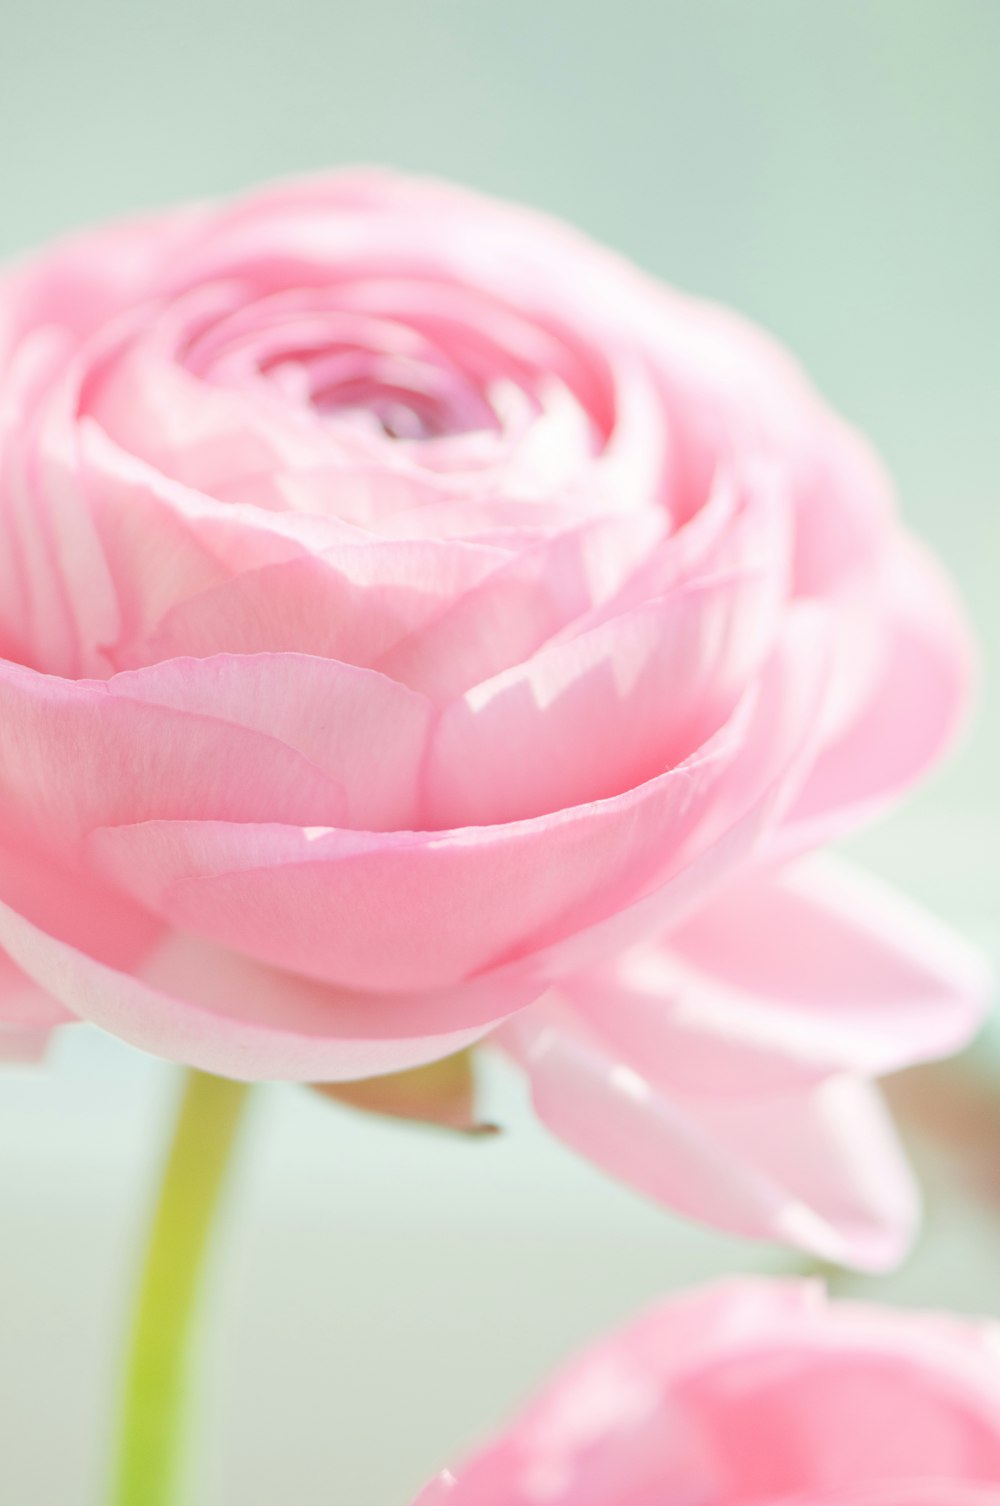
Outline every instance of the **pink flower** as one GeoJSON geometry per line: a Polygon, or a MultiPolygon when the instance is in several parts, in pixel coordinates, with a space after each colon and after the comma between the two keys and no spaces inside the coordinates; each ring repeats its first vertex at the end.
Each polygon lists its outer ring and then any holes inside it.
{"type": "Polygon", "coordinates": [[[1000,1330],[955,1318],[846,1304],[829,1306],[818,1283],[743,1280],[703,1289],[655,1308],[569,1365],[501,1436],[452,1475],[443,1476],[422,1494],[415,1506],[821,1506],[994,1506],[1000,1498],[1000,1330]]]}
{"type": "Polygon", "coordinates": [[[926,919],[844,874],[798,864],[803,854],[881,809],[941,754],[966,703],[970,653],[962,614],[936,565],[899,524],[884,475],[861,440],[828,412],[781,350],[729,313],[676,296],[557,224],[438,184],[347,173],[98,230],[32,258],[0,281],[0,936],[6,1049],[31,1048],[53,1023],[84,1018],[152,1052],[229,1076],[343,1081],[402,1071],[462,1050],[492,1032],[527,1066],[541,1114],[565,1139],[647,1192],[707,1220],[873,1265],[895,1258],[912,1224],[912,1190],[867,1078],[960,1045],[979,1021],[985,992],[979,961],[926,919]]]}

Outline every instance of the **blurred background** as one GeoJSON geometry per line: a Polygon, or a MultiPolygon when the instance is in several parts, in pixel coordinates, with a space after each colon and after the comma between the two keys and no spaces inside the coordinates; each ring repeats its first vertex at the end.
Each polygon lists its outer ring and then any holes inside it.
{"type": "MultiPolygon", "coordinates": [[[[1000,664],[1000,516],[997,454],[1000,330],[1000,5],[992,0],[531,0],[285,0],[182,0],[137,6],[133,0],[6,0],[0,54],[0,255],[13,254],[76,224],[194,196],[231,191],[272,175],[361,160],[438,173],[566,216],[674,283],[738,306],[793,347],[833,403],[872,435],[896,475],[908,517],[948,561],[976,616],[989,663],[1000,664]]],[[[665,1289],[731,1269],[790,1269],[790,1256],[695,1230],[614,1185],[550,1141],[532,1119],[517,1084],[495,1065],[484,1083],[486,1109],[506,1133],[482,1143],[368,1121],[292,1087],[259,1089],[210,1284],[199,1427],[189,1467],[189,1506],[407,1506],[421,1481],[492,1424],[570,1348],[665,1289]]],[[[99,1497],[138,1243],[177,1082],[171,1069],[83,1029],[67,1035],[44,1070],[0,1076],[0,1500],[8,1506],[94,1506],[99,1497]]],[[[966,750],[901,812],[853,845],[856,854],[997,954],[1000,950],[1000,699],[991,692],[966,750]]],[[[889,1281],[843,1280],[846,1290],[1000,1314],[1000,1223],[985,1194],[1000,1194],[1000,1108],[987,1096],[964,1100],[959,1131],[977,1145],[974,1173],[950,1152],[918,1143],[930,1203],[926,1239],[905,1269],[889,1281]]],[[[903,1085],[910,1110],[955,1127],[938,1094],[947,1079],[903,1085]]],[[[973,1065],[1000,1102],[1000,1049],[987,1033],[973,1065]]]]}

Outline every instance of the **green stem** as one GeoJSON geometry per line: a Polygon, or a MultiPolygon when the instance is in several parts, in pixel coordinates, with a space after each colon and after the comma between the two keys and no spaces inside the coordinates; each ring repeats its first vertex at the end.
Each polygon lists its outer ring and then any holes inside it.
{"type": "Polygon", "coordinates": [[[218,1201],[246,1097],[247,1085],[195,1071],[188,1072],[148,1244],[133,1326],[123,1402],[117,1472],[111,1506],[172,1506],[177,1485],[193,1323],[200,1273],[218,1201]]]}

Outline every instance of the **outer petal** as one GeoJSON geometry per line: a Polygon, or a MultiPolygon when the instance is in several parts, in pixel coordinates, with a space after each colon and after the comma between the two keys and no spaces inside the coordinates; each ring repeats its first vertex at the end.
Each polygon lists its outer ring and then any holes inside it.
{"type": "Polygon", "coordinates": [[[790,1091],[750,1098],[668,1093],[624,1063],[557,996],[519,1014],[498,1035],[527,1070],[537,1111],[555,1134],[616,1177],[689,1216],[744,1235],[798,1245],[825,1259],[874,1270],[895,1266],[913,1237],[918,1211],[916,1190],[878,1095],[859,1078],[834,1077],[790,1091]]]}
{"type": "Polygon", "coordinates": [[[802,623],[725,729],[692,760],[621,796],[510,825],[381,835],[320,828],[173,820],[109,826],[93,833],[90,850],[103,871],[171,924],[277,966],[343,986],[389,991],[446,988],[466,977],[515,963],[611,917],[688,869],[794,768],[810,718],[810,692],[822,647],[809,620],[802,623]]]}
{"type": "Polygon", "coordinates": [[[36,1062],[44,1056],[51,1030],[58,1025],[72,1021],[75,1017],[37,987],[0,951],[0,1062],[36,1062]]]}
{"type": "Polygon", "coordinates": [[[29,979],[4,953],[0,952],[0,1026],[28,1033],[43,1032],[54,1026],[71,1021],[74,1017],[54,1000],[36,988],[29,979]]]}
{"type": "Polygon", "coordinates": [[[59,325],[81,339],[116,316],[129,303],[147,296],[150,286],[174,265],[180,247],[190,246],[207,227],[211,212],[194,205],[153,216],[142,216],[64,237],[40,257],[27,258],[9,269],[0,286],[0,354],[4,363],[26,334],[39,325],[59,325]]]}
{"type": "Polygon", "coordinates": [[[592,968],[561,984],[561,993],[617,1059],[644,1074],[664,1092],[751,1097],[794,1089],[798,1083],[844,1070],[875,1076],[959,1050],[982,1022],[992,991],[992,976],[978,953],[926,912],[844,863],[829,858],[806,861],[776,873],[758,870],[726,888],[658,940],[633,947],[604,968],[592,968]]]}
{"type": "Polygon", "coordinates": [[[76,1018],[34,984],[4,953],[0,951],[0,1062],[39,1062],[44,1056],[51,1030],[76,1018]]]}
{"type": "MultiPolygon", "coordinates": [[[[47,325],[30,333],[0,372],[0,642],[4,656],[41,665],[58,673],[81,673],[80,645],[72,607],[72,581],[93,562],[92,526],[84,507],[58,505],[65,497],[53,497],[46,473],[45,457],[36,453],[37,411],[51,405],[51,388],[57,385],[67,353],[64,333],[47,325]],[[67,528],[64,536],[55,525],[55,513],[67,528]]],[[[100,621],[106,597],[98,563],[92,574],[89,609],[100,621]]],[[[55,422],[60,441],[66,441],[61,411],[55,422]]]]}
{"type": "MultiPolygon", "coordinates": [[[[27,851],[12,858],[0,921],[0,944],[32,979],[71,1011],[150,1051],[232,1076],[343,1080],[399,1070],[461,1049],[504,1016],[537,998],[552,970],[566,969],[565,941],[509,962],[457,987],[392,996],[323,987],[206,944],[178,939],[159,942],[153,919],[88,876],[68,871],[57,885],[52,860],[27,851]],[[73,919],[73,935],[59,929],[73,919]],[[92,915],[83,914],[93,896],[92,915]]],[[[678,847],[667,862],[657,853],[654,891],[648,897],[662,915],[666,890],[678,884],[687,895],[737,858],[760,827],[801,752],[802,726],[810,720],[810,704],[802,693],[814,676],[811,648],[776,667],[769,695],[745,709],[752,713],[732,729],[740,737],[717,749],[722,773],[729,767],[723,755],[741,749],[738,780],[728,774],[693,817],[699,855],[685,868],[678,847]]],[[[371,914],[372,947],[398,941],[390,918],[371,914]]],[[[414,883],[423,886],[425,869],[416,869],[414,883]]],[[[362,846],[373,837],[355,834],[362,846]]]]}
{"type": "Polygon", "coordinates": [[[891,484],[866,441],[827,408],[796,361],[762,330],[726,308],[681,296],[634,275],[628,277],[631,316],[650,344],[672,424],[675,473],[674,506],[678,517],[687,518],[699,508],[718,464],[731,450],[777,456],[794,492],[796,507],[794,578],[797,591],[808,596],[826,596],[869,565],[896,535],[898,527],[891,484]]]}
{"type": "Polygon", "coordinates": [[[625,810],[580,812],[542,828],[520,825],[437,833],[370,834],[337,829],[174,821],[105,827],[92,835],[91,852],[102,871],[175,927],[205,936],[264,961],[342,986],[388,991],[446,987],[491,967],[499,967],[584,926],[632,896],[662,860],[665,839],[680,862],[694,848],[702,824],[711,817],[710,787],[721,776],[715,760],[708,759],[649,797],[628,802],[625,810]],[[630,807],[647,806],[647,824],[630,807]],[[693,791],[693,809],[682,802],[693,791]]]}
{"type": "Polygon", "coordinates": [[[916,540],[900,537],[885,557],[879,597],[884,613],[882,670],[853,720],[821,755],[775,843],[777,851],[795,851],[839,837],[885,807],[932,766],[952,743],[968,709],[976,657],[965,614],[940,566],[916,540]]]}
{"type": "Polygon", "coordinates": [[[406,999],[378,998],[322,988],[297,977],[256,966],[235,955],[175,937],[145,958],[138,976],[103,963],[39,928],[6,904],[0,903],[0,945],[18,967],[76,1018],[86,1019],[137,1047],[209,1072],[241,1079],[346,1080],[400,1071],[463,1049],[484,1033],[487,1024],[468,1024],[468,1015],[495,1018],[525,1002],[525,994],[507,990],[502,1000],[471,988],[469,998],[413,995],[406,999]]]}

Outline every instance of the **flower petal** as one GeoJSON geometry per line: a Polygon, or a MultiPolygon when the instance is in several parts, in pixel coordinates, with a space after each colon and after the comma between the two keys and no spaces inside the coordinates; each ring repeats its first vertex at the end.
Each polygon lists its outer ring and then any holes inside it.
{"type": "Polygon", "coordinates": [[[110,691],[129,700],[207,716],[269,736],[294,750],[335,781],[344,794],[344,825],[372,830],[410,829],[420,824],[420,777],[432,707],[426,700],[383,674],[334,661],[297,654],[226,655],[202,659],[171,660],[142,670],[118,674],[107,683],[110,691]]]}
{"type": "MultiPolygon", "coordinates": [[[[763,678],[720,734],[693,759],[622,795],[517,823],[443,831],[376,834],[332,828],[172,819],[108,825],[90,837],[92,857],[106,875],[172,925],[278,966],[336,985],[384,991],[434,989],[525,959],[605,921],[681,875],[794,772],[812,710],[811,689],[822,644],[809,617],[797,623],[763,678]]],[[[716,870],[727,861],[720,850],[716,870]]]]}
{"type": "Polygon", "coordinates": [[[52,1027],[71,1021],[74,1017],[53,999],[35,987],[28,977],[0,950],[0,1026],[12,1031],[23,1032],[28,1035],[45,1032],[52,1027]]]}
{"type": "Polygon", "coordinates": [[[455,600],[445,611],[411,632],[378,661],[377,668],[441,702],[462,695],[467,689],[528,658],[563,627],[615,594],[665,527],[664,515],[651,510],[621,518],[605,517],[553,533],[526,547],[455,600]]]}
{"type": "Polygon", "coordinates": [[[9,905],[0,902],[0,946],[23,972],[75,1017],[85,1019],[141,1049],[210,1072],[241,1079],[348,1080],[401,1071],[462,1050],[479,1038],[495,1019],[526,1001],[523,992],[506,990],[504,998],[470,990],[471,997],[419,996],[378,998],[331,990],[250,962],[245,958],[181,938],[169,938],[145,958],[136,974],[103,963],[32,924],[9,905]],[[487,1023],[469,1024],[469,1018],[485,1015],[487,1023]]]}
{"type": "Polygon", "coordinates": [[[989,970],[979,954],[927,912],[840,861],[812,859],[774,873],[759,870],[722,890],[659,939],[633,947],[604,968],[591,968],[560,985],[563,993],[614,1054],[667,1091],[746,1096],[780,1091],[808,1079],[848,1070],[872,1077],[950,1053],[967,1043],[983,1020],[993,988],[989,970]]]}
{"type": "Polygon", "coordinates": [[[880,672],[852,722],[821,755],[774,843],[775,851],[789,854],[837,838],[882,810],[934,764],[953,742],[968,710],[976,656],[965,614],[941,568],[925,549],[912,539],[897,539],[885,564],[880,597],[884,612],[884,642],[880,672]]]}
{"type": "Polygon", "coordinates": [[[432,824],[443,826],[514,821],[612,796],[653,778],[692,755],[725,721],[769,646],[775,620],[760,610],[770,592],[767,580],[751,578],[705,585],[647,604],[575,638],[546,646],[528,661],[475,688],[445,710],[434,737],[427,775],[432,824]]]}
{"type": "Polygon", "coordinates": [[[874,1270],[895,1266],[912,1240],[918,1211],[917,1192],[880,1099],[866,1082],[846,1075],[755,1098],[669,1093],[619,1059],[557,995],[516,1016],[498,1035],[528,1072],[536,1109],[554,1133],[611,1174],[684,1214],[746,1236],[795,1244],[824,1259],[874,1270]]]}
{"type": "Polygon", "coordinates": [[[448,540],[382,540],[327,550],[321,555],[304,555],[243,573],[209,587],[170,608],[136,651],[140,662],[180,656],[202,657],[222,652],[244,653],[297,652],[337,659],[365,667],[375,666],[418,628],[429,623],[506,559],[506,554],[493,547],[448,540]]]}
{"type": "Polygon", "coordinates": [[[341,787],[298,752],[263,732],[233,725],[208,714],[151,704],[115,689],[113,682],[67,681],[0,660],[0,763],[4,769],[0,798],[8,828],[30,828],[39,843],[51,842],[60,854],[93,825],[162,817],[208,815],[224,820],[284,817],[303,820],[341,819],[346,805],[341,787]]]}
{"type": "MultiPolygon", "coordinates": [[[[608,796],[652,777],[687,757],[721,725],[775,644],[787,602],[789,536],[787,499],[760,468],[740,478],[723,473],[705,510],[638,565],[528,659],[476,685],[444,712],[432,745],[427,774],[429,799],[435,825],[512,820],[608,796]]],[[[642,538],[642,520],[631,522],[628,536],[642,538]]]]}
{"type": "Polygon", "coordinates": [[[722,1282],[669,1299],[572,1359],[498,1436],[457,1469],[434,1480],[416,1506],[618,1506],[624,1502],[782,1503],[786,1506],[982,1506],[995,1498],[1000,1458],[1000,1392],[995,1331],[982,1325],[847,1303],[828,1304],[819,1282],[744,1279],[722,1282]]]}

